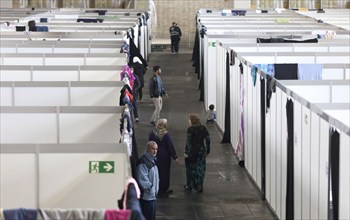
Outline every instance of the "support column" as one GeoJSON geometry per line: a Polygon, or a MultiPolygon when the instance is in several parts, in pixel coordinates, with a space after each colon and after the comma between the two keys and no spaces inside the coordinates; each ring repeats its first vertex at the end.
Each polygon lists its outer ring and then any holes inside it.
{"type": "Polygon", "coordinates": [[[95,8],[96,7],[95,4],[95,0],[89,0],[89,7],[91,8],[95,8]]]}

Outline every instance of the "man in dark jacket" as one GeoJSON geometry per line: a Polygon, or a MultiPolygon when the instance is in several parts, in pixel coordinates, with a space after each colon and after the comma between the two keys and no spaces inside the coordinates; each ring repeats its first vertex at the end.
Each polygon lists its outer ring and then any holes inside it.
{"type": "Polygon", "coordinates": [[[162,97],[163,95],[168,96],[163,87],[162,81],[160,76],[161,74],[161,70],[160,66],[154,66],[153,68],[154,74],[151,78],[149,82],[149,87],[150,97],[155,106],[155,109],[150,121],[151,124],[155,125],[155,123],[160,117],[160,112],[162,108],[162,97]]]}
{"type": "Polygon", "coordinates": [[[178,53],[179,47],[179,42],[181,38],[182,35],[181,30],[177,25],[177,23],[173,22],[171,27],[169,29],[171,40],[171,48],[173,55],[175,52],[178,53]]]}

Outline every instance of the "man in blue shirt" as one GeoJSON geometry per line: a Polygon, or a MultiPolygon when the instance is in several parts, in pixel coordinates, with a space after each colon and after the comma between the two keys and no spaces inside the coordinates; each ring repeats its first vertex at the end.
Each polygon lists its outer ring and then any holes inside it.
{"type": "Polygon", "coordinates": [[[168,96],[163,87],[162,81],[160,76],[161,74],[161,70],[160,66],[153,66],[154,74],[151,78],[149,82],[149,87],[150,97],[155,106],[155,109],[151,118],[150,123],[154,125],[155,125],[155,121],[156,123],[160,117],[160,112],[162,108],[163,100],[162,102],[162,97],[163,95],[168,96]]]}
{"type": "Polygon", "coordinates": [[[149,141],[146,146],[146,150],[143,156],[139,159],[137,163],[136,174],[136,179],[140,188],[141,192],[142,192],[140,200],[141,209],[143,214],[147,220],[155,220],[156,214],[156,200],[159,188],[159,178],[158,169],[155,162],[155,158],[157,154],[158,147],[156,142],[152,141],[149,141]]]}

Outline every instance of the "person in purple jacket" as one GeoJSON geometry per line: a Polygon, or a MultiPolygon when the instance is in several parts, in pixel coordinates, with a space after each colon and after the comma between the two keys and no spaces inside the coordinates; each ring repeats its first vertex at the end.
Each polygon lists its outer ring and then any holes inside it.
{"type": "Polygon", "coordinates": [[[156,159],[156,164],[158,168],[159,176],[159,190],[158,195],[160,196],[167,197],[174,192],[169,188],[170,184],[170,177],[171,161],[172,159],[176,161],[176,164],[179,164],[178,159],[172,139],[167,129],[167,119],[161,118],[156,123],[156,125],[152,132],[149,135],[149,141],[155,141],[158,146],[158,151],[156,159]]]}

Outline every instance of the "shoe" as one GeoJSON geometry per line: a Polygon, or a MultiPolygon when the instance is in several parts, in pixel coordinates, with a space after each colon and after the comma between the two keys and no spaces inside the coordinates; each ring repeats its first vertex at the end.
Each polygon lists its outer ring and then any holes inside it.
{"type": "Polygon", "coordinates": [[[184,188],[188,191],[192,191],[192,187],[187,185],[185,185],[184,188]]]}
{"type": "Polygon", "coordinates": [[[155,126],[155,122],[151,121],[150,124],[153,124],[151,125],[155,126]]]}
{"type": "Polygon", "coordinates": [[[172,54],[175,54],[175,52],[172,52],[172,54]]]}
{"type": "Polygon", "coordinates": [[[173,190],[169,189],[166,193],[171,194],[173,193],[173,190]]]}
{"type": "Polygon", "coordinates": [[[135,122],[137,122],[138,124],[139,120],[138,118],[137,118],[135,118],[135,122]]]}

